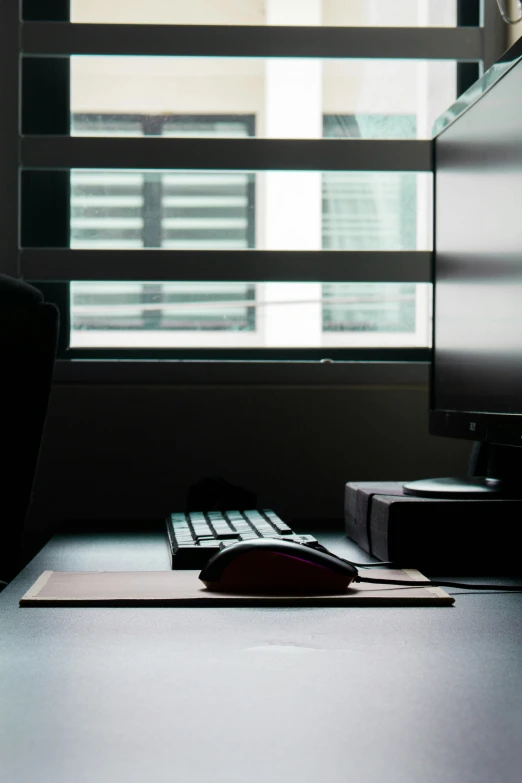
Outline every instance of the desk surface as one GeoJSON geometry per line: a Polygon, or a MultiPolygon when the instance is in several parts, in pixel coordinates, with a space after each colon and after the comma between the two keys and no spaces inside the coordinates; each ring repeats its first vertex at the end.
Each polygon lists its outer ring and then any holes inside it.
{"type": "MultiPolygon", "coordinates": [[[[43,570],[168,570],[168,556],[160,533],[56,536],[0,596],[0,769],[2,779],[20,783],[99,783],[134,782],[303,783],[359,781],[369,783],[520,783],[522,772],[522,594],[475,594],[448,589],[458,597],[453,607],[412,608],[18,608],[18,600],[43,570]]],[[[320,534],[322,542],[361,561],[366,557],[338,533],[320,534]]]]}

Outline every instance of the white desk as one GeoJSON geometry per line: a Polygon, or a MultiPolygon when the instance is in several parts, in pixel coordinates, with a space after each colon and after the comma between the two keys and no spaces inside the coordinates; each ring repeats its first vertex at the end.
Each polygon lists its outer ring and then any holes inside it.
{"type": "MultiPolygon", "coordinates": [[[[164,538],[158,533],[120,535],[76,535],[55,537],[0,596],[0,778],[11,783],[141,783],[145,782],[304,783],[519,783],[522,778],[522,594],[462,594],[452,608],[226,608],[198,609],[166,608],[18,608],[18,599],[44,569],[81,570],[169,569],[164,538]]],[[[338,534],[317,534],[323,542],[359,560],[365,556],[338,534]]]]}

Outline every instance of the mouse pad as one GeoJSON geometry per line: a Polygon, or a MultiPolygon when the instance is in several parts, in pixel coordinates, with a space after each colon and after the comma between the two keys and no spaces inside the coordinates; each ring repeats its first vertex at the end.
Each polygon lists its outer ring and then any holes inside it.
{"type": "Polygon", "coordinates": [[[343,593],[330,595],[280,594],[236,594],[210,591],[198,580],[199,570],[116,572],[73,572],[45,571],[19,601],[20,606],[230,606],[346,606],[450,605],[454,603],[454,598],[438,587],[430,585],[429,580],[416,570],[364,569],[364,576],[387,579],[426,580],[427,588],[370,584],[354,584],[343,593]]]}

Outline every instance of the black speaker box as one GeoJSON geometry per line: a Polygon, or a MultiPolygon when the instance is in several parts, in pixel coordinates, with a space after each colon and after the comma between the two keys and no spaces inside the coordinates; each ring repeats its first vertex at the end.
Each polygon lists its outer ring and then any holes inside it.
{"type": "Polygon", "coordinates": [[[522,500],[513,499],[463,500],[420,498],[404,494],[401,482],[349,482],[345,489],[345,533],[367,552],[382,561],[393,561],[405,566],[423,568],[440,574],[448,569],[460,573],[472,573],[507,574],[520,573],[520,556],[515,545],[515,534],[522,521],[522,500]]]}

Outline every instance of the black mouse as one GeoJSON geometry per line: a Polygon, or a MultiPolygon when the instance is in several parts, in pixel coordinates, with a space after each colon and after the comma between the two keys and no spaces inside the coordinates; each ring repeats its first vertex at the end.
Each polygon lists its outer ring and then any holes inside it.
{"type": "Polygon", "coordinates": [[[207,563],[198,577],[210,590],[241,593],[282,591],[295,593],[326,594],[343,592],[358,574],[355,566],[324,551],[314,549],[297,542],[280,539],[263,538],[245,541],[229,545],[218,551],[207,563]]]}

